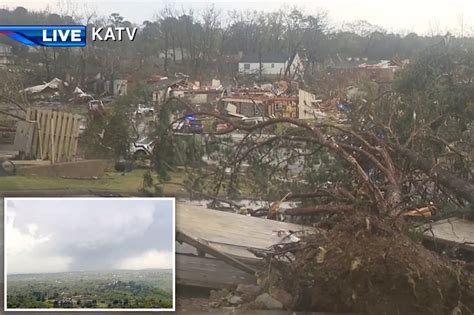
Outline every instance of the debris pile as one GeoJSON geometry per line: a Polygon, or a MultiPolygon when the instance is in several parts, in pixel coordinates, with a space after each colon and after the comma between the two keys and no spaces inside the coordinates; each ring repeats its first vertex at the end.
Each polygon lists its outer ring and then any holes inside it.
{"type": "Polygon", "coordinates": [[[323,237],[319,235],[310,236],[298,242],[274,246],[271,252],[261,252],[269,265],[264,281],[264,287],[280,288],[293,293],[292,309],[301,311],[350,312],[369,314],[471,314],[474,309],[474,277],[459,266],[416,243],[392,225],[371,217],[345,219],[334,227],[323,237]]]}
{"type": "Polygon", "coordinates": [[[218,290],[220,291],[211,290],[209,300],[209,307],[214,308],[236,308],[246,310],[277,310],[290,309],[293,298],[288,292],[280,289],[275,290],[270,293],[263,292],[262,287],[255,285],[248,285],[240,284],[233,292],[226,289],[218,290]]]}

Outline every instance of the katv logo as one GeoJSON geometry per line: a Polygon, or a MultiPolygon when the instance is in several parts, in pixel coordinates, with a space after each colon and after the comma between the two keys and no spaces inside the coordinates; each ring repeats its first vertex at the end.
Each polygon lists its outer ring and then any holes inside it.
{"type": "Polygon", "coordinates": [[[124,34],[127,35],[129,40],[132,41],[134,40],[138,30],[136,27],[132,28],[126,27],[92,27],[91,37],[92,41],[121,41],[125,38],[124,34]]]}
{"type": "MultiPolygon", "coordinates": [[[[87,40],[87,26],[54,26],[50,25],[20,26],[4,26],[0,25],[0,33],[9,37],[23,44],[30,46],[59,47],[82,47],[86,46],[87,40]]],[[[92,27],[91,36],[91,41],[123,41],[127,36],[130,41],[134,41],[138,28],[120,27],[92,27]]]]}
{"type": "Polygon", "coordinates": [[[87,34],[86,30],[86,26],[52,26],[50,25],[46,26],[42,25],[20,26],[10,26],[12,25],[4,26],[0,25],[0,33],[9,37],[23,44],[30,46],[59,47],[82,47],[86,46],[86,38],[87,34]]]}

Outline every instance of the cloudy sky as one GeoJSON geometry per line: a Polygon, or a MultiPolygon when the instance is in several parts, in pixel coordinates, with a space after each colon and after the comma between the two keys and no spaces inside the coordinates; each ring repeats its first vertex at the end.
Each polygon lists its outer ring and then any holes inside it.
{"type": "Polygon", "coordinates": [[[291,6],[296,5],[307,10],[323,9],[328,12],[333,25],[338,25],[345,21],[366,20],[374,24],[380,25],[389,30],[406,32],[413,31],[424,34],[434,32],[445,33],[448,29],[454,33],[460,30],[462,24],[465,31],[472,31],[474,24],[474,0],[388,0],[384,1],[376,0],[243,0],[236,1],[228,0],[216,0],[212,1],[194,0],[104,0],[100,1],[86,0],[0,0],[0,6],[9,7],[23,6],[30,9],[44,9],[48,8],[53,11],[68,7],[73,7],[78,11],[83,11],[86,6],[89,10],[95,10],[102,15],[108,15],[113,12],[119,12],[134,23],[153,18],[154,14],[166,5],[172,5],[177,8],[192,8],[196,10],[201,10],[212,4],[223,11],[238,9],[276,10],[284,5],[291,6]]]}
{"type": "Polygon", "coordinates": [[[7,270],[8,274],[23,273],[40,273],[91,270],[166,268],[172,268],[173,258],[173,208],[171,200],[162,200],[112,199],[90,200],[89,199],[38,199],[8,200],[6,211],[6,238],[7,270]]]}

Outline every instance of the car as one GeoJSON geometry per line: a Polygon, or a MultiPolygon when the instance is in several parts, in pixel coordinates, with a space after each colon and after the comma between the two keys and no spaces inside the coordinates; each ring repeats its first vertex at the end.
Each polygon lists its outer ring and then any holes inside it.
{"type": "Polygon", "coordinates": [[[135,160],[141,160],[149,158],[152,156],[155,145],[154,140],[151,140],[147,138],[143,138],[145,139],[142,139],[132,143],[130,148],[130,152],[132,156],[135,160]]]}
{"type": "Polygon", "coordinates": [[[268,120],[270,119],[267,117],[261,116],[257,116],[255,117],[244,117],[241,119],[242,123],[247,124],[255,125],[268,120]]]}
{"type": "Polygon", "coordinates": [[[184,119],[179,121],[175,122],[172,127],[174,131],[185,133],[202,133],[204,129],[204,127],[201,121],[196,119],[192,114],[188,114],[190,115],[186,115],[184,119]]]}
{"type": "Polygon", "coordinates": [[[154,114],[154,109],[153,107],[142,104],[139,104],[136,110],[135,110],[134,114],[136,117],[149,116],[153,116],[154,114]]]}
{"type": "Polygon", "coordinates": [[[187,133],[202,133],[204,128],[204,127],[201,121],[196,120],[192,120],[194,121],[190,121],[186,126],[185,124],[183,131],[187,133]]]}

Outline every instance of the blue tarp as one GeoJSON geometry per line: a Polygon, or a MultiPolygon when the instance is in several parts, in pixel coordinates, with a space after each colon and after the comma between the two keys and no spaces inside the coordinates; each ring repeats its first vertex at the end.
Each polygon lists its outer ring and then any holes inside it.
{"type": "Polygon", "coordinates": [[[341,103],[337,105],[337,107],[340,111],[345,112],[349,112],[350,110],[350,105],[346,103],[341,103]]]}

